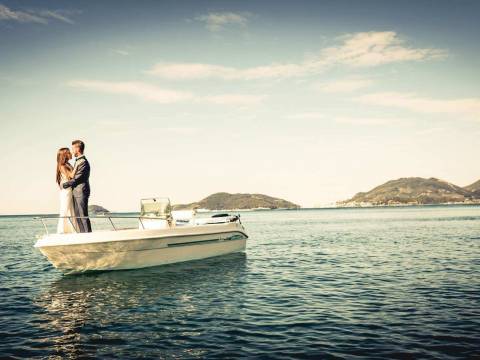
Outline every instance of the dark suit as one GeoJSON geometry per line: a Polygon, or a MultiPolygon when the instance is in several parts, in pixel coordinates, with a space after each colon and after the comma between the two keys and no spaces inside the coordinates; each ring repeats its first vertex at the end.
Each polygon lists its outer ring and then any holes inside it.
{"type": "MultiPolygon", "coordinates": [[[[65,183],[64,182],[64,187],[72,187],[74,209],[75,213],[75,216],[82,217],[88,217],[88,202],[90,194],[89,175],[90,177],[90,166],[88,161],[83,154],[76,159],[75,165],[76,171],[73,179],[65,183]]],[[[90,220],[89,218],[83,219],[77,219],[78,229],[79,232],[92,232],[90,220]]]]}

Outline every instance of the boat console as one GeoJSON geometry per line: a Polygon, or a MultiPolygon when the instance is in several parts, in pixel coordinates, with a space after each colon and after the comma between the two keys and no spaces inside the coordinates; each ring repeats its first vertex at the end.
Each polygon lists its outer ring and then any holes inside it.
{"type": "Polygon", "coordinates": [[[141,210],[139,220],[139,229],[166,229],[170,228],[175,225],[172,216],[171,204],[169,198],[147,198],[145,199],[141,199],[141,210]]]}

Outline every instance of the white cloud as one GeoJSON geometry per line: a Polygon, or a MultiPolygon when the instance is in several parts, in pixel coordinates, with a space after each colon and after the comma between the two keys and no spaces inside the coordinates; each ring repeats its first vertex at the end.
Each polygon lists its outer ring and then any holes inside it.
{"type": "Polygon", "coordinates": [[[434,128],[430,128],[418,131],[414,133],[414,135],[419,136],[429,136],[433,134],[436,134],[445,132],[447,130],[443,127],[432,127],[434,128]]]}
{"type": "Polygon", "coordinates": [[[140,82],[112,82],[88,80],[76,80],[68,83],[68,85],[72,87],[106,93],[119,94],[125,94],[137,97],[149,101],[164,103],[174,103],[193,99],[193,94],[187,92],[183,92],[165,89],[152,85],[140,82]]]}
{"type": "Polygon", "coordinates": [[[202,102],[206,102],[214,104],[225,105],[253,105],[261,103],[264,100],[265,96],[261,95],[254,95],[232,94],[226,94],[222,95],[217,95],[201,97],[198,98],[198,101],[202,102]]]}
{"type": "Polygon", "coordinates": [[[26,12],[12,10],[4,5],[0,3],[0,20],[6,20],[15,21],[23,23],[38,23],[45,24],[49,22],[46,19],[26,12]]]}
{"type": "Polygon", "coordinates": [[[352,67],[369,67],[398,62],[443,58],[447,55],[444,50],[429,48],[414,48],[405,46],[405,41],[397,36],[395,32],[387,31],[385,32],[365,32],[347,35],[342,38],[342,43],[337,46],[329,47],[322,50],[316,55],[310,57],[299,63],[275,63],[267,65],[247,68],[237,68],[213,64],[193,63],[157,63],[148,73],[164,78],[181,80],[190,79],[196,79],[219,78],[227,80],[241,79],[246,80],[273,78],[284,78],[299,77],[319,73],[332,66],[341,65],[352,67]]]}
{"type": "Polygon", "coordinates": [[[394,124],[398,123],[403,122],[403,119],[393,118],[388,118],[368,117],[336,117],[335,120],[338,123],[344,124],[359,125],[383,125],[394,124]]]}
{"type": "Polygon", "coordinates": [[[425,113],[441,113],[458,115],[470,117],[480,120],[480,98],[468,98],[447,100],[439,99],[435,99],[427,97],[420,97],[413,93],[385,92],[369,94],[357,97],[355,101],[365,104],[389,107],[403,108],[414,112],[425,113]]]}
{"type": "Polygon", "coordinates": [[[120,49],[111,49],[111,52],[118,55],[124,56],[128,56],[130,53],[128,51],[120,49]]]}
{"type": "Polygon", "coordinates": [[[219,78],[227,80],[243,79],[247,80],[267,78],[275,78],[299,76],[305,74],[305,69],[298,65],[294,64],[273,64],[269,66],[264,66],[254,67],[242,70],[231,67],[216,65],[197,63],[157,63],[148,73],[156,76],[172,80],[185,80],[196,79],[219,78]]]}
{"type": "Polygon", "coordinates": [[[168,79],[178,80],[189,79],[200,79],[214,77],[221,77],[226,79],[235,78],[236,69],[222,66],[197,63],[157,63],[148,73],[156,76],[168,79]]]}
{"type": "Polygon", "coordinates": [[[252,105],[260,103],[264,99],[263,95],[224,94],[216,95],[199,96],[189,92],[166,89],[153,85],[141,82],[114,82],[90,80],[75,80],[68,83],[70,87],[105,93],[130,95],[143,100],[166,104],[182,102],[187,102],[208,103],[222,105],[252,105]]]}
{"type": "MultiPolygon", "coordinates": [[[[389,117],[367,117],[345,116],[337,116],[332,119],[336,122],[341,124],[362,125],[381,125],[402,123],[406,120],[397,118],[389,117]]],[[[328,120],[333,118],[326,116],[324,113],[318,112],[301,112],[292,114],[286,116],[287,119],[296,120],[328,120]]]]}
{"type": "MultiPolygon", "coordinates": [[[[126,133],[131,134],[141,130],[135,122],[122,120],[118,119],[99,119],[92,122],[92,125],[96,130],[107,131],[110,133],[114,132],[118,134],[122,133],[126,133]]],[[[193,135],[199,132],[199,128],[185,126],[171,127],[169,126],[165,127],[161,127],[157,126],[156,128],[158,132],[163,133],[167,133],[177,135],[193,135]]],[[[159,125],[164,123],[168,123],[169,119],[160,119],[148,119],[149,122],[154,122],[159,125]]]]}
{"type": "Polygon", "coordinates": [[[195,20],[202,22],[204,22],[207,29],[213,32],[219,31],[225,28],[225,26],[229,25],[246,26],[251,15],[252,14],[246,13],[222,12],[212,12],[207,14],[201,15],[196,17],[195,20]]]}
{"type": "Polygon", "coordinates": [[[404,46],[405,40],[398,37],[396,32],[390,31],[383,32],[364,32],[352,34],[345,36],[343,45],[331,47],[321,50],[321,57],[322,61],[333,64],[338,63],[348,65],[354,67],[368,67],[397,62],[408,61],[415,61],[427,59],[443,58],[447,55],[445,51],[440,49],[426,48],[413,48],[404,46]]]}
{"type": "Polygon", "coordinates": [[[159,130],[175,134],[184,135],[191,135],[197,133],[199,129],[198,128],[190,127],[167,127],[159,130]]]}
{"type": "Polygon", "coordinates": [[[29,10],[27,11],[13,10],[2,4],[0,4],[0,21],[14,21],[22,23],[29,23],[48,24],[50,20],[54,19],[55,20],[71,24],[75,23],[69,16],[77,12],[68,11],[60,10],[43,10],[35,11],[29,10]]]}
{"type": "Polygon", "coordinates": [[[291,114],[287,116],[288,119],[297,120],[317,120],[325,118],[324,114],[319,112],[300,112],[302,113],[291,114]]]}
{"type": "Polygon", "coordinates": [[[49,10],[43,10],[38,12],[39,15],[46,19],[51,18],[63,22],[70,24],[74,24],[75,23],[69,16],[72,14],[77,13],[79,12],[63,11],[59,10],[55,11],[49,10]]]}
{"type": "Polygon", "coordinates": [[[313,85],[314,89],[320,90],[320,91],[328,93],[348,93],[368,87],[374,82],[370,79],[364,78],[347,78],[336,81],[325,83],[318,83],[313,85]]]}

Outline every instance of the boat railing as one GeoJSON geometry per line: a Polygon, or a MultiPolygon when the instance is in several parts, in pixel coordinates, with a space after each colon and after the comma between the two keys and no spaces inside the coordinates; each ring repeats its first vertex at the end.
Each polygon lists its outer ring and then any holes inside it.
{"type": "Polygon", "coordinates": [[[49,235],[48,227],[45,220],[52,219],[68,219],[73,228],[76,233],[80,233],[74,224],[72,219],[108,219],[114,231],[119,230],[115,225],[112,219],[137,219],[142,227],[142,229],[146,229],[142,219],[157,220],[169,220],[164,217],[146,216],[136,216],[114,215],[105,215],[83,216],[66,216],[46,215],[33,217],[33,220],[40,220],[42,223],[44,228],[47,235],[49,235]]]}

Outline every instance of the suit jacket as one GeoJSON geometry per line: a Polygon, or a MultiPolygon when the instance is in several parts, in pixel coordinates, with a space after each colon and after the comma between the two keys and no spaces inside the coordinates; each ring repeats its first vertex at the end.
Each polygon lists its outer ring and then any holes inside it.
{"type": "Polygon", "coordinates": [[[85,156],[81,156],[76,160],[74,168],[76,169],[75,173],[74,178],[66,183],[72,187],[73,197],[88,197],[90,194],[89,175],[90,177],[90,166],[88,161],[85,156]]]}

